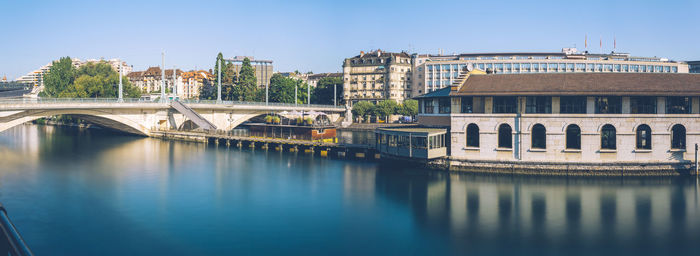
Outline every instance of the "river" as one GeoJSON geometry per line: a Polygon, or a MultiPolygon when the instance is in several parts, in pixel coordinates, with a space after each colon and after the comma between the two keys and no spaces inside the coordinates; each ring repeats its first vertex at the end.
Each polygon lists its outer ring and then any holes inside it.
{"type": "Polygon", "coordinates": [[[666,254],[697,255],[700,251],[700,193],[696,178],[560,178],[463,174],[410,169],[364,161],[329,159],[296,153],[264,152],[187,142],[171,141],[114,134],[106,131],[52,126],[25,125],[0,133],[0,201],[31,248],[38,255],[334,255],[429,255],[460,254],[483,255],[654,255],[666,254]]]}

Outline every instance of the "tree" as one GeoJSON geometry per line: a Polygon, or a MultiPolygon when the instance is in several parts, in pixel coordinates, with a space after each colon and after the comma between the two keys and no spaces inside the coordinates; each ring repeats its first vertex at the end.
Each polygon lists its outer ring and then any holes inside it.
{"type": "Polygon", "coordinates": [[[47,74],[43,76],[44,82],[44,89],[40,96],[47,97],[57,97],[61,92],[65,90],[72,84],[75,79],[75,75],[76,71],[73,65],[70,57],[63,57],[53,63],[47,74]]]}
{"type": "Polygon", "coordinates": [[[396,113],[396,112],[398,108],[398,104],[393,100],[384,100],[382,101],[377,103],[376,108],[376,115],[379,117],[383,117],[387,122],[388,120],[388,116],[393,114],[396,113]]]}
{"type": "Polygon", "coordinates": [[[366,101],[360,101],[353,105],[352,110],[352,114],[360,120],[361,119],[365,119],[366,121],[366,118],[370,113],[374,106],[375,105],[370,102],[366,101]]]}
{"type": "Polygon", "coordinates": [[[234,86],[233,91],[233,95],[234,100],[243,101],[256,101],[258,96],[261,95],[256,91],[258,91],[257,80],[255,75],[255,71],[251,64],[249,59],[245,58],[242,63],[241,68],[238,74],[238,83],[234,86]]]}
{"type": "Polygon", "coordinates": [[[319,80],[316,87],[312,91],[312,95],[311,99],[313,104],[324,104],[329,105],[333,104],[334,100],[334,86],[336,86],[336,93],[335,98],[338,100],[337,105],[344,105],[343,94],[343,81],[341,77],[324,77],[319,80]]]}
{"type": "Polygon", "coordinates": [[[401,106],[398,109],[397,113],[401,115],[408,116],[414,116],[418,114],[419,107],[418,106],[418,101],[409,99],[410,100],[405,100],[401,106]]]}
{"type": "MultiPolygon", "coordinates": [[[[269,93],[269,100],[272,102],[291,103],[295,103],[294,99],[295,89],[297,87],[297,104],[305,104],[307,99],[307,89],[308,85],[302,81],[286,77],[279,74],[274,74],[271,78],[270,82],[269,93]]],[[[264,89],[261,89],[263,98],[264,100],[264,89]]]]}
{"type": "MultiPolygon", "coordinates": [[[[72,98],[114,98],[118,97],[118,92],[119,74],[113,69],[111,65],[103,61],[96,63],[88,63],[82,66],[77,70],[69,71],[65,72],[65,65],[69,62],[72,69],[72,61],[67,57],[61,59],[57,64],[57,70],[51,78],[51,82],[47,88],[51,88],[42,96],[72,98]],[[66,86],[65,82],[69,82],[66,86]]],[[[124,97],[131,98],[137,98],[141,96],[140,90],[132,85],[127,78],[122,76],[124,97]]]]}

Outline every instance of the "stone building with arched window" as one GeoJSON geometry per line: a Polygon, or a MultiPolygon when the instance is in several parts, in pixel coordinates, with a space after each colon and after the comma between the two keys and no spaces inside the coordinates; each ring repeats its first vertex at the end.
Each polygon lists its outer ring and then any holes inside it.
{"type": "Polygon", "coordinates": [[[426,107],[439,104],[441,99],[418,97],[420,106],[419,122],[427,126],[440,118],[449,118],[449,159],[452,167],[468,166],[536,166],[562,170],[577,167],[585,168],[617,166],[621,168],[662,168],[673,169],[683,165],[688,166],[694,159],[694,145],[700,142],[700,74],[630,73],[573,73],[569,74],[470,74],[450,88],[450,113],[442,113],[426,107]]]}

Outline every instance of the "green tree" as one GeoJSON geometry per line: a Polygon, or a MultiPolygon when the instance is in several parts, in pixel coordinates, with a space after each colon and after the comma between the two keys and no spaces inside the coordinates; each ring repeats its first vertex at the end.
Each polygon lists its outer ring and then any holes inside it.
{"type": "Polygon", "coordinates": [[[243,101],[257,101],[260,94],[258,92],[257,80],[255,75],[255,71],[251,64],[249,59],[245,58],[242,63],[241,68],[238,74],[238,83],[234,86],[232,95],[234,100],[243,101]]]}
{"type": "MultiPolygon", "coordinates": [[[[279,74],[274,74],[271,78],[270,82],[269,93],[269,98],[270,102],[295,103],[294,98],[295,92],[295,88],[297,88],[297,104],[305,104],[307,100],[307,89],[308,85],[299,80],[291,78],[285,77],[279,74]]],[[[262,93],[262,98],[264,101],[264,89],[259,89],[262,93]]]]}
{"type": "Polygon", "coordinates": [[[334,86],[336,86],[335,90],[336,92],[335,98],[338,100],[337,105],[344,105],[343,94],[343,81],[341,77],[324,77],[319,80],[316,87],[312,91],[311,99],[312,103],[317,104],[324,104],[329,105],[333,104],[334,100],[334,86]]]}
{"type": "MultiPolygon", "coordinates": [[[[106,62],[102,61],[97,63],[90,63],[83,65],[77,70],[67,72],[60,71],[53,74],[64,74],[61,80],[56,80],[56,76],[52,77],[51,85],[51,89],[45,92],[44,96],[54,97],[77,98],[114,98],[118,97],[118,92],[119,74],[106,62]],[[72,76],[65,76],[68,72],[72,76]],[[64,86],[65,82],[70,82],[64,86]]],[[[131,98],[137,98],[141,96],[140,90],[132,85],[126,77],[122,77],[124,97],[131,98]]],[[[65,69],[65,59],[71,60],[68,58],[62,58],[58,64],[60,69],[65,69]]]]}
{"type": "Polygon", "coordinates": [[[76,75],[75,76],[76,71],[73,65],[70,57],[63,57],[53,63],[47,74],[43,76],[44,82],[44,89],[40,96],[45,97],[57,97],[61,92],[65,90],[72,84],[75,79],[76,75]]]}
{"type": "Polygon", "coordinates": [[[359,102],[358,102],[352,106],[352,115],[356,117],[358,121],[364,120],[368,120],[366,117],[370,114],[375,105],[370,102],[366,101],[361,101],[359,102]]]}
{"type": "Polygon", "coordinates": [[[405,100],[402,105],[398,108],[397,114],[403,115],[406,116],[414,116],[418,114],[419,107],[418,106],[418,101],[410,99],[409,100],[405,100]]]}
{"type": "Polygon", "coordinates": [[[376,115],[379,117],[383,117],[385,121],[388,121],[388,117],[396,112],[398,108],[398,104],[393,100],[385,100],[378,102],[376,105],[376,115]]]}

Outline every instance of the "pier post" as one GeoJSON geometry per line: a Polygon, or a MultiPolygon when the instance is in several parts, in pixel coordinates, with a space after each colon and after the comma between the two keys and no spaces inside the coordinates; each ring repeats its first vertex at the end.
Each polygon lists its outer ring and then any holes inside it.
{"type": "Polygon", "coordinates": [[[262,147],[262,149],[266,150],[267,152],[268,148],[268,143],[264,143],[262,147]]]}
{"type": "Polygon", "coordinates": [[[250,148],[253,149],[255,148],[255,142],[253,142],[251,141],[249,145],[250,148]]]}
{"type": "Polygon", "coordinates": [[[320,152],[320,156],[322,157],[326,157],[328,156],[328,152],[331,150],[327,149],[325,150],[321,150],[320,152]]]}
{"type": "Polygon", "coordinates": [[[698,164],[698,145],[696,142],[695,147],[695,171],[696,177],[698,177],[698,173],[699,169],[698,164]]]}
{"type": "Polygon", "coordinates": [[[242,147],[242,142],[239,140],[236,145],[240,150],[242,147]]]}
{"type": "Polygon", "coordinates": [[[230,140],[226,140],[226,144],[227,148],[230,147],[231,143],[230,140]]]}

